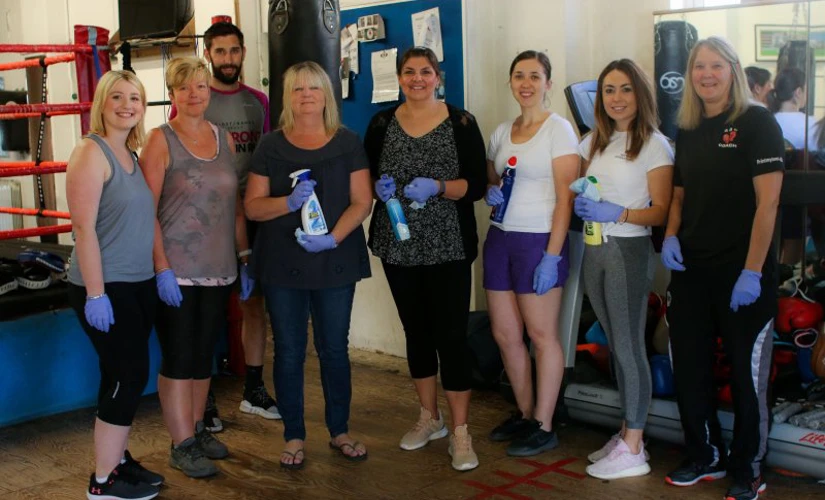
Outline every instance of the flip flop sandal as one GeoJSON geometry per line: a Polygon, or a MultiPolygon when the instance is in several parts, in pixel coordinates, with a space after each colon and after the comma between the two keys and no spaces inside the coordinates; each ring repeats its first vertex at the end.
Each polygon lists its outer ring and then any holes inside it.
{"type": "Polygon", "coordinates": [[[299,453],[305,456],[303,447],[302,448],[293,453],[285,450],[281,454],[287,454],[293,458],[293,463],[287,463],[280,460],[280,467],[284,469],[291,470],[299,470],[303,468],[305,463],[305,457],[302,457],[302,461],[296,464],[294,461],[299,453]]]}
{"type": "Polygon", "coordinates": [[[18,254],[18,261],[23,264],[28,263],[35,263],[51,271],[58,273],[64,273],[66,268],[64,259],[57,255],[48,252],[30,249],[28,249],[18,254]]]}
{"type": "Polygon", "coordinates": [[[22,267],[22,274],[16,277],[18,284],[24,288],[32,290],[38,290],[47,288],[51,283],[50,271],[32,264],[27,264],[22,267]]]}
{"type": "Polygon", "coordinates": [[[330,448],[336,450],[347,460],[353,462],[360,462],[364,461],[368,458],[368,454],[365,449],[364,454],[360,455],[350,455],[345,452],[346,447],[356,452],[359,444],[362,444],[358,441],[354,441],[353,443],[343,443],[337,446],[331,441],[329,443],[330,448]]]}

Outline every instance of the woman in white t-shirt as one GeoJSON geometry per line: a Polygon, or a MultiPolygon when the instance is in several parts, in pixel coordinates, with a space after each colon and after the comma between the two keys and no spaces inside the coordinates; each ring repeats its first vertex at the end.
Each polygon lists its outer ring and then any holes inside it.
{"type": "Polygon", "coordinates": [[[587,457],[593,464],[587,467],[588,474],[605,480],[644,475],[650,471],[642,439],[652,392],[651,375],[645,345],[646,309],[653,271],[652,261],[651,226],[665,224],[672,193],[673,152],[666,138],[657,129],[657,111],[653,88],[643,71],[630,59],[622,59],[609,63],[599,76],[595,106],[596,127],[580,144],[584,174],[597,178],[602,201],[596,202],[581,195],[575,198],[574,210],[583,220],[602,223],[602,242],[598,245],[585,245],[583,276],[586,293],[606,334],[615,362],[624,418],[621,430],[600,449],[587,457]]]}
{"type": "Polygon", "coordinates": [[[569,122],[545,107],[545,97],[551,86],[551,64],[544,52],[526,51],[517,56],[510,66],[510,88],[521,109],[518,117],[499,126],[491,136],[487,157],[489,185],[485,201],[500,212],[505,201],[499,184],[506,164],[515,165],[515,177],[502,222],[492,222],[483,250],[484,282],[493,333],[500,348],[506,371],[513,388],[519,411],[492,431],[490,438],[496,441],[513,441],[506,450],[510,456],[532,456],[557,446],[558,438],[552,430],[552,417],[559,393],[564,367],[563,357],[558,335],[558,324],[562,287],[568,275],[567,233],[572,213],[572,194],[567,187],[578,175],[577,137],[569,122]],[[535,401],[533,395],[530,356],[523,339],[525,325],[536,355],[537,387],[535,401]]]}

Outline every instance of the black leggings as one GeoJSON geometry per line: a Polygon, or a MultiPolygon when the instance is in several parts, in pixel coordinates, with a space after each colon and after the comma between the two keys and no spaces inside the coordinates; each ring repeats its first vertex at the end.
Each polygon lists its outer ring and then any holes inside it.
{"type": "Polygon", "coordinates": [[[133,283],[121,282],[105,283],[105,291],[112,305],[115,323],[110,326],[109,333],[101,332],[87,323],[85,316],[86,288],[69,284],[69,302],[98,355],[101,378],[99,387],[97,416],[101,420],[112,425],[131,426],[141,396],[147,384],[149,373],[149,352],[148,343],[157,302],[155,278],[146,281],[133,283]]]}
{"type": "Polygon", "coordinates": [[[210,378],[212,373],[214,349],[218,335],[226,330],[229,297],[232,289],[232,285],[224,286],[181,286],[182,300],[180,307],[170,307],[160,301],[156,325],[163,358],[160,373],[167,378],[183,380],[192,379],[202,380],[210,378]]]}
{"type": "Polygon", "coordinates": [[[471,264],[467,260],[434,265],[404,267],[383,262],[384,270],[405,332],[408,364],[412,378],[419,379],[434,376],[438,373],[440,361],[442,387],[448,391],[465,391],[471,389],[472,369],[471,355],[466,339],[471,287],[471,264]]]}

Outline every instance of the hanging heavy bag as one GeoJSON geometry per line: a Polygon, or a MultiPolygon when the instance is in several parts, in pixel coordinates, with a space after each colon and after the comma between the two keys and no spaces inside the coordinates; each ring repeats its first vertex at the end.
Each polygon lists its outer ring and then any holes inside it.
{"type": "Polygon", "coordinates": [[[299,62],[314,61],[324,68],[331,81],[336,102],[340,110],[342,96],[340,70],[340,12],[338,0],[269,0],[269,43],[270,119],[273,130],[277,127],[283,104],[283,74],[291,66],[299,62]]]}
{"type": "Polygon", "coordinates": [[[692,25],[683,21],[665,21],[657,23],[654,27],[654,51],[655,55],[654,68],[657,102],[661,124],[660,129],[662,133],[673,140],[676,140],[677,128],[676,119],[684,88],[685,74],[690,51],[698,40],[697,29],[692,25]]]}

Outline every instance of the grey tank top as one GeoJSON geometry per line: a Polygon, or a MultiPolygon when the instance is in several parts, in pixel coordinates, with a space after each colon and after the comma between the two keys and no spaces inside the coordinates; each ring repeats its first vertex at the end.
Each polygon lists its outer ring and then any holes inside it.
{"type": "MultiPolygon", "coordinates": [[[[111,168],[111,176],[103,185],[95,228],[99,243],[104,283],[117,282],[138,282],[148,280],[154,276],[153,259],[152,253],[154,233],[154,202],[152,194],[133,155],[132,161],[133,173],[128,173],[123,169],[106,142],[99,136],[91,134],[86,137],[93,140],[103,151],[111,168]]],[[[72,264],[68,273],[69,283],[85,287],[75,247],[72,252],[71,259],[72,264]]]]}
{"type": "Polygon", "coordinates": [[[158,206],[158,218],[161,228],[164,252],[176,277],[197,282],[204,278],[237,278],[237,269],[235,246],[235,211],[238,188],[238,176],[224,130],[215,127],[219,150],[214,158],[204,159],[196,157],[186,149],[173,129],[167,123],[160,126],[168,145],[170,163],[165,173],[163,186],[158,206]]]}

